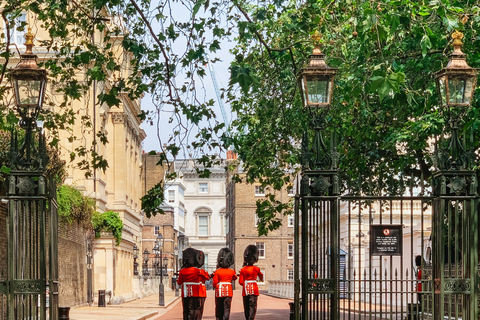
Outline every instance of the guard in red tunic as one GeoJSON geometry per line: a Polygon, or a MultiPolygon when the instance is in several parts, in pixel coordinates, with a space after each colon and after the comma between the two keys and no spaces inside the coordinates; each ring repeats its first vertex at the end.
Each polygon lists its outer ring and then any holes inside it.
{"type": "Polygon", "coordinates": [[[183,266],[179,273],[177,283],[182,286],[183,320],[199,320],[202,318],[203,310],[202,297],[204,296],[203,289],[203,284],[209,277],[204,271],[195,267],[198,263],[199,257],[199,251],[193,248],[188,248],[183,251],[183,266]]]}
{"type": "Polygon", "coordinates": [[[199,250],[196,250],[197,252],[195,263],[195,267],[197,267],[200,271],[202,276],[201,285],[199,293],[199,299],[200,303],[196,311],[197,317],[196,319],[202,319],[205,302],[207,296],[207,292],[205,282],[210,279],[208,272],[203,269],[199,269],[204,265],[205,260],[205,256],[203,251],[199,250]]]}
{"type": "Polygon", "coordinates": [[[259,293],[257,282],[258,277],[263,283],[263,274],[258,267],[253,265],[258,261],[259,253],[258,248],[254,245],[250,245],[246,247],[244,254],[244,267],[240,270],[239,283],[243,286],[242,293],[243,299],[244,313],[246,320],[254,320],[255,318],[257,306],[257,301],[259,293]]]}
{"type": "Polygon", "coordinates": [[[232,283],[231,282],[237,279],[237,277],[234,270],[230,269],[230,267],[234,262],[234,257],[232,252],[227,248],[222,248],[219,252],[217,258],[217,269],[213,275],[213,286],[215,289],[215,312],[216,320],[228,320],[230,317],[230,312],[233,293],[232,283]]]}

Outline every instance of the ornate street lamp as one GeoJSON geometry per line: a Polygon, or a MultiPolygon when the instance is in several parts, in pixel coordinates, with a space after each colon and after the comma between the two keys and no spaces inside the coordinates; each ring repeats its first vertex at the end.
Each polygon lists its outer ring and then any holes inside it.
{"type": "Polygon", "coordinates": [[[138,263],[137,261],[139,253],[139,248],[134,243],[133,249],[134,267],[134,275],[138,275],[139,274],[138,269],[138,263]]]}
{"type": "MultiPolygon", "coordinates": [[[[314,256],[309,257],[313,252],[309,249],[312,241],[311,232],[308,228],[312,213],[309,208],[310,204],[306,199],[310,196],[333,196],[339,194],[339,182],[337,168],[338,153],[334,136],[331,141],[331,150],[327,149],[322,133],[326,127],[326,115],[332,104],[334,81],[337,69],[327,65],[324,54],[320,51],[320,34],[316,31],[312,38],[314,42],[314,48],[306,67],[302,69],[300,76],[300,85],[303,95],[305,111],[309,116],[309,125],[303,133],[301,156],[302,174],[300,191],[301,201],[301,224],[302,228],[300,241],[299,233],[295,232],[295,248],[296,256],[294,268],[294,279],[300,279],[300,273],[302,281],[295,281],[295,308],[294,313],[298,318],[302,308],[302,319],[308,319],[309,301],[308,284],[315,281],[309,268],[309,260],[318,258],[314,256]],[[314,132],[313,147],[309,146],[310,136],[310,130],[313,126],[314,132]],[[301,252],[301,262],[297,253],[301,252]],[[300,291],[303,296],[300,300],[300,291]],[[300,242],[303,248],[300,249],[300,242]]],[[[336,256],[332,255],[329,268],[337,265],[336,256]]],[[[298,209],[295,214],[295,220],[299,221],[298,209]]],[[[335,315],[335,309],[332,305],[330,312],[335,315]]],[[[336,221],[337,217],[331,216],[332,221],[336,221]]]]}
{"type": "Polygon", "coordinates": [[[312,54],[311,53],[307,67],[302,69],[301,79],[304,92],[304,103],[306,107],[312,108],[325,108],[330,106],[332,98],[334,79],[337,69],[328,66],[324,60],[325,56],[321,51],[320,46],[320,36],[317,31],[312,37],[315,43],[315,47],[312,54]]]}
{"type": "Polygon", "coordinates": [[[158,245],[158,248],[160,252],[160,258],[158,261],[158,267],[160,268],[159,272],[160,277],[159,292],[159,306],[165,306],[164,288],[163,279],[163,275],[161,263],[163,254],[164,238],[161,233],[159,233],[156,240],[158,245]]]}
{"type": "Polygon", "coordinates": [[[439,71],[436,76],[437,87],[439,95],[439,103],[445,113],[449,119],[452,132],[450,140],[449,151],[442,150],[442,145],[436,155],[437,163],[440,169],[446,169],[457,170],[466,168],[468,160],[468,155],[459,139],[458,134],[459,125],[466,110],[470,105],[475,91],[478,71],[467,64],[466,60],[466,56],[461,50],[463,34],[456,30],[452,35],[454,50],[446,67],[439,71]]]}
{"type": "Polygon", "coordinates": [[[15,68],[11,70],[11,77],[15,93],[15,99],[18,112],[22,120],[22,125],[26,128],[35,127],[35,122],[42,107],[45,93],[45,89],[47,78],[47,74],[45,69],[40,69],[37,64],[37,56],[33,52],[33,35],[30,28],[28,28],[25,45],[26,49],[25,53],[20,55],[20,62],[15,68]]]}
{"type": "Polygon", "coordinates": [[[32,131],[36,126],[36,120],[42,108],[44,98],[47,79],[47,73],[45,69],[40,69],[37,64],[37,57],[33,52],[33,42],[34,36],[31,31],[31,28],[28,28],[25,45],[26,49],[25,53],[20,55],[20,61],[16,67],[10,71],[10,76],[14,91],[16,110],[21,119],[20,126],[26,130],[24,143],[20,149],[12,153],[12,165],[16,165],[24,168],[32,166],[32,162],[36,162],[36,165],[42,167],[46,165],[47,157],[39,157],[39,159],[32,159],[32,154],[37,154],[36,147],[32,135],[32,131]]]}
{"type": "Polygon", "coordinates": [[[24,54],[20,54],[20,60],[17,66],[10,71],[9,76],[12,84],[16,112],[20,119],[20,125],[25,131],[25,136],[20,149],[18,145],[17,134],[12,132],[10,151],[10,161],[11,171],[9,175],[7,188],[9,207],[6,227],[9,231],[6,248],[7,273],[4,285],[6,300],[6,308],[2,315],[9,319],[31,319],[36,318],[57,320],[59,315],[58,298],[58,219],[54,198],[55,182],[46,175],[46,166],[49,159],[46,149],[45,137],[39,129],[39,140],[35,139],[33,132],[36,127],[36,120],[42,108],[47,78],[46,70],[40,69],[37,63],[37,57],[33,52],[33,44],[34,36],[28,27],[25,44],[26,50],[24,54]],[[47,303],[47,285],[51,293],[47,303]],[[47,307],[50,311],[47,317],[47,307]]]}
{"type": "Polygon", "coordinates": [[[150,253],[149,252],[146,248],[143,253],[143,259],[142,274],[144,277],[149,276],[148,266],[149,256],[150,253]]]}
{"type": "Polygon", "coordinates": [[[153,247],[152,251],[155,256],[155,259],[153,265],[155,272],[155,276],[159,276],[160,258],[160,251],[157,240],[155,243],[154,249],[153,247]]]}
{"type": "Polygon", "coordinates": [[[437,73],[436,78],[440,101],[441,106],[448,109],[454,107],[469,107],[474,93],[477,80],[477,70],[469,66],[466,61],[466,56],[461,50],[463,34],[458,31],[456,31],[452,34],[454,50],[450,56],[450,59],[446,67],[437,73]]]}
{"type": "MultiPolygon", "coordinates": [[[[332,165],[332,161],[331,157],[325,145],[321,132],[325,127],[325,119],[324,114],[331,105],[334,85],[334,80],[337,69],[328,66],[324,60],[325,56],[320,49],[320,36],[318,31],[311,37],[315,45],[314,49],[309,59],[307,67],[303,68],[300,77],[302,85],[303,93],[304,106],[311,112],[314,125],[315,135],[313,150],[316,156],[314,161],[310,162],[311,153],[308,147],[308,132],[304,133],[302,150],[303,155],[302,163],[303,167],[310,166],[311,169],[330,169],[332,165]]],[[[336,166],[335,160],[333,163],[336,166]]]]}

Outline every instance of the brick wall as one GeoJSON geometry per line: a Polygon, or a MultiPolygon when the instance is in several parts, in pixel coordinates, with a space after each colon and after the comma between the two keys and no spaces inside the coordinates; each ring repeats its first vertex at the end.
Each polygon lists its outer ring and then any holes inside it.
{"type": "Polygon", "coordinates": [[[87,232],[82,227],[76,223],[70,225],[60,219],[59,224],[58,237],[59,243],[58,247],[59,261],[59,306],[75,306],[87,304],[87,290],[86,241],[87,232]]]}
{"type": "MultiPolygon", "coordinates": [[[[274,231],[270,231],[267,236],[258,236],[255,217],[256,209],[256,201],[265,197],[255,195],[255,184],[248,184],[244,182],[238,183],[230,181],[227,186],[227,214],[229,217],[229,232],[227,235],[227,245],[234,252],[235,260],[234,268],[237,272],[241,269],[243,262],[243,253],[246,247],[251,244],[264,243],[265,256],[260,258],[256,265],[261,268],[265,275],[265,284],[260,285],[260,289],[268,289],[268,280],[287,280],[288,274],[288,270],[293,270],[293,257],[288,258],[288,245],[293,243],[293,227],[288,227],[288,216],[282,217],[282,226],[278,229],[274,231]]],[[[277,199],[285,203],[293,199],[288,194],[286,190],[282,190],[276,193],[277,199]]],[[[274,191],[265,190],[265,195],[274,191]]],[[[245,175],[240,175],[245,181],[245,175]]]]}

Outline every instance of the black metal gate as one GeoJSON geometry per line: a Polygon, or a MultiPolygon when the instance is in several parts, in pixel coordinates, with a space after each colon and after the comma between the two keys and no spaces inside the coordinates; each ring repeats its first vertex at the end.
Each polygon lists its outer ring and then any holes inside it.
{"type": "Polygon", "coordinates": [[[478,240],[479,234],[477,174],[472,171],[440,170],[427,182],[421,177],[389,177],[397,188],[378,188],[382,194],[374,195],[340,193],[340,184],[336,161],[338,154],[333,144],[328,152],[320,132],[321,125],[317,125],[312,153],[308,147],[308,137],[304,137],[301,181],[295,207],[296,230],[301,234],[296,237],[295,254],[295,309],[296,319],[336,319],[457,320],[477,320],[479,313],[479,291],[478,240]],[[396,190],[391,194],[386,194],[389,189],[396,190]],[[313,153],[316,159],[310,160],[313,153]]]}

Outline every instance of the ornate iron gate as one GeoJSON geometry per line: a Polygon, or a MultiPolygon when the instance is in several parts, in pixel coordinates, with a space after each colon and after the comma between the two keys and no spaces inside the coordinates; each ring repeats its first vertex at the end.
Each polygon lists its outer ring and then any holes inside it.
{"type": "Polygon", "coordinates": [[[6,226],[7,240],[6,256],[7,262],[7,272],[0,288],[2,295],[1,311],[0,318],[12,320],[25,319],[36,319],[43,320],[47,319],[47,308],[49,308],[48,319],[58,319],[58,223],[57,218],[56,187],[54,181],[45,177],[45,165],[48,159],[44,135],[39,134],[38,146],[33,142],[34,138],[32,132],[27,132],[23,146],[19,149],[16,135],[12,134],[11,153],[11,165],[12,169],[8,177],[7,192],[3,199],[8,200],[8,206],[6,226]],[[33,148],[28,152],[24,151],[33,148]],[[47,291],[49,300],[47,301],[47,291]]]}
{"type": "MultiPolygon", "coordinates": [[[[320,134],[321,114],[316,119],[313,153],[308,147],[308,137],[304,136],[300,192],[296,199],[295,213],[296,230],[300,231],[300,237],[296,236],[295,309],[296,319],[336,319],[454,320],[478,320],[479,313],[478,216],[478,193],[477,176],[475,172],[457,169],[441,170],[428,183],[421,177],[390,177],[397,187],[394,195],[340,195],[340,185],[336,161],[338,154],[333,143],[328,151],[320,134]],[[339,262],[345,256],[345,264],[339,262]]],[[[392,189],[386,186],[382,192],[392,189]]]]}

